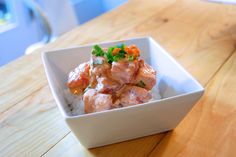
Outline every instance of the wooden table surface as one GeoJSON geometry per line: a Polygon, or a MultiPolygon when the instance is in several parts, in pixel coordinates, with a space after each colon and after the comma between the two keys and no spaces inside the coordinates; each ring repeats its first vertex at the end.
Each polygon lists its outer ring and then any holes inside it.
{"type": "MultiPolygon", "coordinates": [[[[219,157],[231,157],[236,156],[236,38],[236,6],[211,3],[201,0],[165,0],[161,1],[155,0],[130,0],[129,2],[114,10],[95,19],[90,22],[75,29],[67,33],[54,42],[37,51],[33,54],[22,57],[1,68],[0,69],[0,157],[53,156],[78,156],[82,157],[103,156],[107,157],[120,156],[152,156],[162,156],[166,157],[177,156],[190,157],[194,156],[219,157]],[[107,41],[139,36],[151,36],[158,42],[206,88],[206,92],[202,98],[178,126],[172,131],[145,137],[120,143],[88,150],[83,147],[75,138],[66,125],[57,107],[49,89],[42,64],[40,53],[47,50],[63,48],[103,41],[107,41]]],[[[19,37],[20,41],[26,37],[19,37]]]]}

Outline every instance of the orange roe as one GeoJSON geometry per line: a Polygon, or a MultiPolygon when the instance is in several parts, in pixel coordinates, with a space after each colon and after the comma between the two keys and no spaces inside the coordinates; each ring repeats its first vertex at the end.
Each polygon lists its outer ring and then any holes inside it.
{"type": "Polygon", "coordinates": [[[125,51],[128,55],[125,56],[130,56],[130,55],[134,57],[135,58],[136,58],[140,56],[140,51],[136,45],[130,45],[129,47],[125,47],[124,49],[125,51]]]}
{"type": "Polygon", "coordinates": [[[112,55],[114,56],[118,53],[120,53],[118,52],[122,49],[118,48],[114,48],[113,52],[112,50],[112,55]]]}

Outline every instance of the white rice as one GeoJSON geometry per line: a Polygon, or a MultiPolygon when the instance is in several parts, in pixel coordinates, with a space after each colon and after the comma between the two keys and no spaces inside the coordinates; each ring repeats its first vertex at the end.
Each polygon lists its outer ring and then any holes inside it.
{"type": "Polygon", "coordinates": [[[84,114],[84,104],[82,100],[82,95],[76,95],[76,96],[70,93],[69,89],[65,89],[64,92],[65,99],[67,104],[67,106],[65,107],[69,115],[75,116],[78,115],[84,114]]]}
{"type": "MultiPolygon", "coordinates": [[[[65,108],[67,112],[67,114],[72,115],[70,116],[75,116],[79,115],[84,114],[84,104],[82,99],[82,95],[78,95],[76,96],[70,93],[69,89],[65,89],[64,91],[65,101],[66,99],[67,106],[65,106],[65,108]]],[[[151,90],[152,98],[150,101],[158,100],[161,99],[161,94],[160,96],[159,89],[155,87],[151,90]]]]}

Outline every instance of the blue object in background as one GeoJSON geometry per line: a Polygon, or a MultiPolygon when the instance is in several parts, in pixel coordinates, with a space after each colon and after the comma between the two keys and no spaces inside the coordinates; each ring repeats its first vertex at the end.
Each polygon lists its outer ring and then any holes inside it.
{"type": "MultiPolygon", "coordinates": [[[[24,55],[26,48],[33,44],[38,42],[42,39],[43,35],[42,31],[39,25],[36,20],[32,20],[32,17],[28,9],[24,5],[23,0],[5,0],[10,6],[13,19],[10,23],[2,26],[0,26],[0,66],[4,65],[13,60],[23,55],[24,55]]],[[[127,1],[128,0],[70,0],[71,3],[76,15],[80,25],[106,12],[111,10],[127,1]]]]}
{"type": "Polygon", "coordinates": [[[82,24],[104,13],[113,9],[118,6],[119,6],[124,3],[128,1],[126,0],[71,0],[73,6],[78,20],[80,24],[82,24]]]}

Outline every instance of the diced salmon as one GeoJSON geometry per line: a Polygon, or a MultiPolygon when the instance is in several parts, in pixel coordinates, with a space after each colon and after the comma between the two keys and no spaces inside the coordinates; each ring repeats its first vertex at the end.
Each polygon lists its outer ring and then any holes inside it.
{"type": "Polygon", "coordinates": [[[99,93],[94,89],[89,89],[84,93],[83,98],[85,113],[89,113],[102,111],[111,109],[112,103],[112,96],[109,94],[105,94],[99,93]]]}
{"type": "Polygon", "coordinates": [[[97,84],[97,78],[100,77],[104,76],[105,75],[110,72],[111,65],[108,63],[107,62],[105,58],[103,57],[92,56],[91,58],[90,65],[91,63],[91,68],[90,73],[91,77],[90,81],[91,87],[95,88],[97,84]]]}
{"type": "Polygon", "coordinates": [[[120,96],[119,97],[119,103],[123,106],[130,106],[143,103],[148,102],[152,97],[150,93],[150,92],[143,88],[135,86],[127,85],[123,90],[120,96]]]}
{"type": "Polygon", "coordinates": [[[138,85],[142,84],[141,85],[141,87],[148,89],[146,90],[151,90],[156,83],[156,72],[151,66],[146,63],[144,63],[141,59],[140,63],[140,67],[135,78],[134,83],[138,85]]]}
{"type": "Polygon", "coordinates": [[[69,73],[68,82],[67,80],[67,85],[72,93],[73,94],[78,94],[82,93],[85,88],[89,85],[89,73],[90,67],[89,62],[86,62],[81,64],[72,71],[69,73]]]}
{"type": "Polygon", "coordinates": [[[129,83],[131,83],[133,79],[135,74],[137,73],[139,66],[138,62],[136,61],[130,61],[123,59],[125,60],[121,60],[117,62],[114,62],[112,63],[111,74],[114,79],[118,81],[122,84],[129,83]]]}
{"type": "Polygon", "coordinates": [[[91,70],[92,74],[97,75],[95,76],[100,76],[104,74],[108,71],[109,71],[111,67],[109,63],[108,64],[105,57],[96,56],[92,56],[91,59],[91,68],[92,66],[91,70]]]}
{"type": "Polygon", "coordinates": [[[118,82],[114,80],[107,76],[101,76],[103,77],[98,77],[97,80],[97,84],[96,89],[98,92],[107,93],[108,93],[112,94],[113,93],[121,87],[121,84],[118,82]]]}
{"type": "Polygon", "coordinates": [[[91,62],[93,67],[91,71],[91,83],[93,88],[97,88],[95,89],[99,92],[106,93],[111,93],[115,90],[119,89],[120,86],[119,82],[114,80],[111,75],[111,66],[106,60],[104,57],[100,57],[92,56],[91,62]]]}

